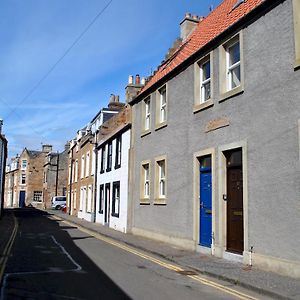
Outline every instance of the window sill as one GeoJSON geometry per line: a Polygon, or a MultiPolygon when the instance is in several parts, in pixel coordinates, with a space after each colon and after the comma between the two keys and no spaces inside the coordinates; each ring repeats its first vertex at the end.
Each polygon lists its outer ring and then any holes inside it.
{"type": "Polygon", "coordinates": [[[150,205],[150,200],[147,198],[141,198],[140,201],[140,205],[150,205]]]}
{"type": "Polygon", "coordinates": [[[206,109],[213,106],[214,104],[212,99],[207,100],[206,102],[199,104],[194,105],[193,109],[193,113],[195,113],[206,109]]]}
{"type": "Polygon", "coordinates": [[[238,95],[244,92],[244,87],[245,86],[241,85],[237,87],[220,95],[219,102],[222,102],[228,99],[238,95]]]}
{"type": "Polygon", "coordinates": [[[154,205],[165,205],[168,203],[166,201],[168,200],[165,198],[158,198],[154,200],[154,205]]]}
{"type": "Polygon", "coordinates": [[[159,130],[163,128],[167,127],[167,122],[166,121],[162,123],[160,123],[155,125],[155,131],[159,130]]]}
{"type": "Polygon", "coordinates": [[[296,71],[300,69],[300,58],[296,60],[294,64],[294,70],[296,71]]]}
{"type": "Polygon", "coordinates": [[[141,136],[142,137],[149,135],[151,132],[151,130],[145,130],[147,131],[142,131],[141,136]]]}

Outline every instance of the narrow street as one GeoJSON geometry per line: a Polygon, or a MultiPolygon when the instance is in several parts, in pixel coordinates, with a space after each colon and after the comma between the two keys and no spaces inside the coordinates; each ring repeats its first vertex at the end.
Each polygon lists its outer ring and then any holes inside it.
{"type": "MultiPolygon", "coordinates": [[[[181,274],[170,268],[167,262],[148,254],[132,250],[128,247],[96,238],[77,229],[77,227],[68,225],[64,222],[58,221],[48,214],[34,209],[14,210],[18,226],[17,232],[2,280],[1,299],[267,299],[260,296],[246,297],[242,295],[251,295],[243,290],[241,295],[229,293],[221,288],[217,289],[181,274]]],[[[232,287],[228,282],[220,286],[232,287]]]]}

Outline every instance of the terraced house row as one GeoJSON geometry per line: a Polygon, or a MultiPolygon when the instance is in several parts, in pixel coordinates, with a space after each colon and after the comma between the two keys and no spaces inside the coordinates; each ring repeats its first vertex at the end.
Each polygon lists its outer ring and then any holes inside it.
{"type": "MultiPolygon", "coordinates": [[[[204,19],[187,14],[181,24],[181,37],[154,74],[145,81],[130,76],[126,90],[126,105],[110,111],[110,119],[106,121],[95,118],[73,140],[69,154],[69,209],[72,214],[119,230],[170,243],[188,249],[248,264],[294,277],[300,278],[300,220],[299,216],[300,174],[300,0],[225,0],[204,19]]],[[[118,98],[114,97],[111,103],[119,103],[118,98]]]]}

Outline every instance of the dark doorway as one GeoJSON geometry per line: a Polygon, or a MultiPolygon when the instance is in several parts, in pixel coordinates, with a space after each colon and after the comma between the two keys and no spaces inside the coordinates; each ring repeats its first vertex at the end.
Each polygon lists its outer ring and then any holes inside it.
{"type": "Polygon", "coordinates": [[[21,208],[25,207],[25,191],[20,191],[19,194],[19,207],[21,208]]]}
{"type": "Polygon", "coordinates": [[[229,151],[225,153],[226,158],[227,170],[227,250],[234,253],[242,254],[244,247],[244,237],[243,214],[243,184],[242,161],[242,149],[234,149],[236,150],[229,151]]]}

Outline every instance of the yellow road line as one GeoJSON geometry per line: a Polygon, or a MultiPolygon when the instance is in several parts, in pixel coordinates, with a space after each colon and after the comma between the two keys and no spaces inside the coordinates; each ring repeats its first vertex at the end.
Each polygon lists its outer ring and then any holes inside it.
{"type": "Polygon", "coordinates": [[[18,229],[18,222],[13,212],[14,224],[14,228],[10,237],[4,249],[2,256],[0,260],[0,284],[2,281],[2,279],[6,265],[7,261],[11,251],[18,229]]]}
{"type": "MultiPolygon", "coordinates": [[[[123,244],[105,236],[101,235],[100,233],[96,233],[77,224],[67,221],[55,216],[51,216],[55,219],[63,222],[67,224],[72,226],[76,226],[79,230],[88,234],[100,240],[124,250],[135,255],[145,259],[172,271],[179,272],[185,271],[180,267],[170,263],[167,263],[161,260],[149,255],[137,250],[134,248],[123,244]]],[[[187,277],[203,284],[214,288],[236,297],[243,300],[258,300],[258,298],[253,297],[244,293],[240,292],[228,287],[222,285],[213,281],[207,279],[199,275],[187,275],[187,277]]]]}

